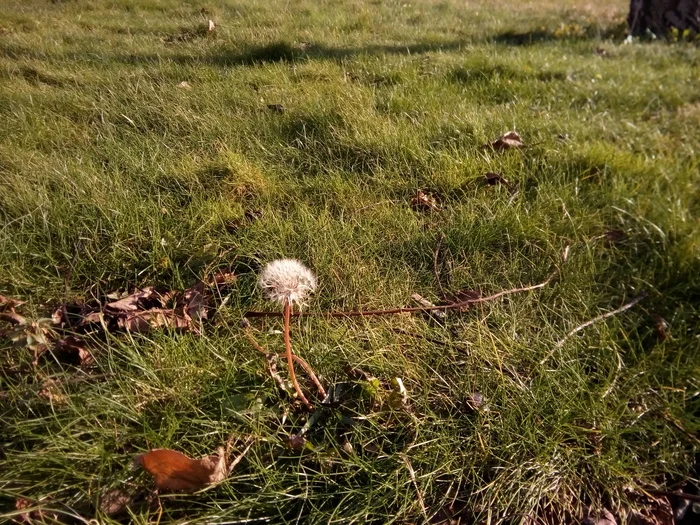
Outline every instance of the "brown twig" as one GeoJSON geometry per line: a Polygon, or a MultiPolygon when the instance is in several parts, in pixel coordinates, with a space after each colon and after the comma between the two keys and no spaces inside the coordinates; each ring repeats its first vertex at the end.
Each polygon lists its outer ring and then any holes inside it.
{"type": "Polygon", "coordinates": [[[691,494],[682,492],[675,492],[666,490],[648,489],[644,489],[644,491],[655,495],[669,497],[676,497],[678,498],[696,502],[700,502],[700,495],[691,494]]]}
{"type": "MultiPolygon", "coordinates": [[[[468,299],[447,305],[440,305],[429,307],[413,307],[363,311],[359,310],[343,312],[300,312],[291,314],[296,317],[320,316],[323,317],[355,317],[400,314],[398,313],[429,312],[439,310],[445,310],[462,308],[471,304],[488,302],[499,298],[503,296],[542,288],[551,282],[557,272],[553,272],[544,282],[534,285],[506,290],[497,293],[490,296],[477,298],[468,299]]],[[[247,318],[264,317],[279,317],[283,315],[278,312],[247,311],[243,316],[247,318]]]]}
{"type": "Polygon", "coordinates": [[[284,306],[284,343],[285,345],[287,362],[290,378],[299,398],[308,410],[313,410],[313,407],[303,393],[296,378],[293,355],[291,347],[290,332],[291,302],[287,300],[284,306]]]}
{"type": "Polygon", "coordinates": [[[642,292],[639,296],[635,298],[621,307],[614,310],[598,316],[578,326],[572,330],[556,343],[552,350],[540,362],[541,365],[545,363],[554,353],[554,352],[562,347],[568,339],[580,331],[595,323],[623,312],[631,308],[644,299],[648,295],[647,292],[642,292]]]}
{"type": "MultiPolygon", "coordinates": [[[[325,390],[317,376],[313,370],[307,362],[299,356],[293,353],[293,360],[300,365],[306,372],[317,388],[321,399],[324,399],[327,395],[325,390]]],[[[280,357],[285,359],[287,358],[286,354],[278,354],[270,353],[261,346],[250,331],[249,325],[244,325],[244,333],[254,348],[265,355],[266,357],[271,356],[280,357]]]]}

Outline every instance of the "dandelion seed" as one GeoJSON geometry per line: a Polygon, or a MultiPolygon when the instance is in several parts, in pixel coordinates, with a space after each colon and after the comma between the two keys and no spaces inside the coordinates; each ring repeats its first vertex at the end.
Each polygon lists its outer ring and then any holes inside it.
{"type": "Polygon", "coordinates": [[[312,271],[295,259],[278,259],[267,264],[260,275],[259,284],[267,298],[282,305],[293,304],[303,305],[307,296],[315,291],[316,285],[316,279],[312,271]]]}

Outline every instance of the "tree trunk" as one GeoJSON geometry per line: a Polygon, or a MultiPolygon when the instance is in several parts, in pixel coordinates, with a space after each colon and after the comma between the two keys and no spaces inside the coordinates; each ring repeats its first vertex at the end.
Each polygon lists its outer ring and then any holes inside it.
{"type": "Polygon", "coordinates": [[[660,37],[667,35],[670,29],[675,28],[682,32],[688,30],[695,34],[700,33],[700,0],[631,0],[628,18],[631,34],[637,36],[644,35],[648,30],[660,37]]]}

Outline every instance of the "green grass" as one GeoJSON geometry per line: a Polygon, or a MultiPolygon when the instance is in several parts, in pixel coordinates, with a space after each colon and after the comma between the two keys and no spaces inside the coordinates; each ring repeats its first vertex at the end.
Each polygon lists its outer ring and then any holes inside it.
{"type": "MultiPolygon", "coordinates": [[[[3,343],[0,382],[0,510],[11,512],[18,497],[65,514],[110,521],[97,510],[100,495],[113,488],[149,489],[152,481],[128,467],[135,453],[167,446],[197,457],[213,452],[231,433],[258,438],[229,481],[201,494],[165,498],[160,522],[215,523],[415,523],[425,521],[405,459],[410,462],[430,516],[451,504],[464,522],[519,523],[531,516],[550,523],[583,515],[585,507],[612,509],[621,521],[644,502],[634,494],[641,487],[681,487],[696,463],[700,378],[700,136],[700,53],[693,43],[622,43],[627,2],[618,0],[615,8],[582,8],[571,2],[352,1],[212,2],[205,6],[219,27],[207,35],[199,2],[167,0],[4,0],[0,13],[0,293],[29,301],[22,312],[39,318],[64,299],[84,303],[114,292],[152,284],[184,290],[207,272],[233,268],[239,281],[201,336],[163,332],[131,337],[117,334],[95,342],[96,366],[82,371],[47,359],[32,367],[32,351],[3,343]],[[300,258],[316,271],[321,285],[311,311],[410,305],[411,293],[439,299],[432,257],[442,237],[438,263],[442,284],[447,290],[480,289],[484,294],[542,281],[557,267],[560,275],[543,290],[511,296],[435,322],[420,315],[348,320],[304,319],[293,324],[294,347],[329,383],[346,380],[342,365],[359,366],[386,382],[400,376],[409,392],[409,410],[380,410],[364,402],[347,405],[344,413],[363,417],[350,429],[335,409],[309,433],[313,449],[302,454],[283,447],[286,436],[303,426],[303,414],[292,410],[237,326],[244,310],[268,308],[254,284],[260,265],[279,256],[300,258]],[[638,307],[587,328],[540,365],[559,339],[576,326],[631,299],[644,289],[650,294],[638,307]],[[529,148],[499,154],[480,147],[515,128],[529,148]],[[440,212],[415,212],[409,202],[419,188],[438,197],[440,212]],[[518,190],[479,184],[486,171],[502,173],[518,190]],[[49,379],[66,398],[62,403],[38,395],[49,379]],[[485,395],[489,409],[470,410],[468,400],[475,391],[485,395]],[[656,337],[654,313],[669,323],[669,338],[656,337]],[[624,231],[618,242],[606,242],[606,232],[624,231]]],[[[253,321],[265,345],[280,351],[279,321],[253,321]]],[[[157,520],[156,512],[134,507],[133,523],[157,520]]]]}

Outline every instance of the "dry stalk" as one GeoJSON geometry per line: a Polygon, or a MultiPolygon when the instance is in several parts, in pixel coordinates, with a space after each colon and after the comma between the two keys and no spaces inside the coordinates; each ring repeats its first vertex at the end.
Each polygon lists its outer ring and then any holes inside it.
{"type": "MultiPolygon", "coordinates": [[[[427,307],[416,307],[398,308],[378,310],[358,310],[343,312],[297,312],[290,315],[297,317],[317,316],[326,317],[356,317],[386,315],[391,315],[403,313],[426,312],[463,308],[471,304],[490,302],[503,296],[542,288],[551,282],[557,272],[553,272],[544,282],[534,285],[506,290],[497,293],[490,296],[477,298],[472,298],[446,305],[442,305],[427,307]]],[[[279,317],[285,315],[278,312],[247,311],[244,315],[245,318],[266,317],[279,317]]]]}
{"type": "Polygon", "coordinates": [[[559,340],[548,354],[540,362],[541,365],[548,361],[555,351],[561,348],[565,344],[568,339],[580,331],[595,323],[623,312],[631,308],[644,299],[648,295],[647,292],[642,292],[639,296],[635,298],[621,307],[614,310],[598,316],[578,326],[565,335],[562,339],[559,340]]]}

